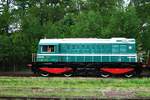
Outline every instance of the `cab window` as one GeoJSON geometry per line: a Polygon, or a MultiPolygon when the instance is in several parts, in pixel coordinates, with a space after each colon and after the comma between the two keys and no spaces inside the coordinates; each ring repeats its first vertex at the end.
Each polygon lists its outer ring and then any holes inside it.
{"type": "Polygon", "coordinates": [[[49,53],[54,52],[54,45],[45,45],[43,46],[42,47],[42,52],[48,52],[49,53]]]}

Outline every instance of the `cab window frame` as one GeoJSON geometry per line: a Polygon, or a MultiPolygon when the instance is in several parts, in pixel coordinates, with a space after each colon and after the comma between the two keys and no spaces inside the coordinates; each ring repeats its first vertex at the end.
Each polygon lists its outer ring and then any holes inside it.
{"type": "Polygon", "coordinates": [[[55,51],[55,45],[41,45],[41,53],[54,53],[55,51]]]}

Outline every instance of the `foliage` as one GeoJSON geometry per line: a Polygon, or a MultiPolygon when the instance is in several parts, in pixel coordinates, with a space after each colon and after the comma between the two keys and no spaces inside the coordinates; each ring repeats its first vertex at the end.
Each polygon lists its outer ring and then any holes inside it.
{"type": "Polygon", "coordinates": [[[143,51],[148,52],[150,49],[149,43],[150,39],[150,17],[149,13],[150,8],[150,4],[149,0],[130,0],[129,5],[125,6],[124,0],[5,0],[2,2],[0,2],[0,60],[2,68],[0,69],[10,69],[14,70],[15,67],[12,68],[12,66],[24,66],[31,61],[31,53],[36,52],[37,46],[39,39],[44,38],[84,38],[82,37],[89,38],[105,38],[118,37],[135,38],[137,41],[137,48],[139,52],[143,51]],[[14,7],[10,6],[14,4],[14,7]],[[15,26],[13,28],[10,26],[15,26]]]}

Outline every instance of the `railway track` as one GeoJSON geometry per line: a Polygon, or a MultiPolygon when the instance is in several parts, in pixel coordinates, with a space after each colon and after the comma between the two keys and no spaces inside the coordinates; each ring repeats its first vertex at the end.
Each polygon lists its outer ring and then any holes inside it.
{"type": "MultiPolygon", "coordinates": [[[[88,97],[84,96],[86,97],[69,97],[65,98],[59,97],[0,97],[1,100],[62,100],[60,99],[69,100],[96,100],[107,99],[105,100],[110,99],[118,99],[116,98],[104,98],[92,97],[88,97]]],[[[149,100],[150,98],[146,97],[140,97],[142,98],[137,97],[139,98],[121,98],[121,99],[136,100],[149,100]]]]}
{"type": "MultiPolygon", "coordinates": [[[[40,76],[36,75],[31,72],[0,72],[0,76],[4,76],[13,77],[38,77],[40,76]]],[[[80,77],[84,77],[97,78],[95,77],[97,76],[93,75],[89,74],[91,75],[78,75],[72,76],[75,78],[80,77]]],[[[137,77],[150,77],[150,74],[148,73],[143,72],[143,74],[142,72],[140,76],[137,77]]],[[[65,76],[61,75],[52,75],[48,77],[60,77],[65,78],[65,76]]],[[[114,77],[123,77],[121,76],[111,76],[114,77]]]]}
{"type": "Polygon", "coordinates": [[[15,99],[20,100],[59,100],[63,99],[68,100],[99,100],[103,98],[91,97],[70,97],[66,98],[58,97],[0,97],[0,99],[9,100],[17,100],[15,99]]]}
{"type": "Polygon", "coordinates": [[[8,76],[21,77],[31,77],[34,76],[32,77],[37,76],[35,75],[31,72],[0,72],[0,76],[8,76]]]}
{"type": "MultiPolygon", "coordinates": [[[[66,98],[58,97],[0,97],[1,100],[62,100],[60,99],[69,100],[99,100],[104,99],[108,100],[111,99],[109,100],[116,99],[120,99],[118,98],[110,98],[96,97],[92,96],[94,97],[86,96],[83,96],[79,97],[64,97],[66,98]]],[[[136,100],[149,100],[150,98],[148,97],[133,97],[131,98],[127,97],[125,98],[119,98],[121,99],[136,100]]]]}

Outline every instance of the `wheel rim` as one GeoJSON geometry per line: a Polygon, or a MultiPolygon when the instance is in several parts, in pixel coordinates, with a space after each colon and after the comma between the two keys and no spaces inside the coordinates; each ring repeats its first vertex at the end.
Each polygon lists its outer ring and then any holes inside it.
{"type": "Polygon", "coordinates": [[[50,76],[49,75],[49,73],[45,72],[40,72],[40,75],[44,77],[50,76]]]}
{"type": "Polygon", "coordinates": [[[101,77],[102,77],[106,78],[110,76],[111,75],[107,74],[101,73],[101,77]]]}
{"type": "Polygon", "coordinates": [[[68,74],[64,74],[64,76],[69,77],[73,75],[70,73],[66,73],[68,74]]]}
{"type": "Polygon", "coordinates": [[[132,75],[134,74],[125,74],[125,77],[129,78],[134,76],[132,75]]]}

